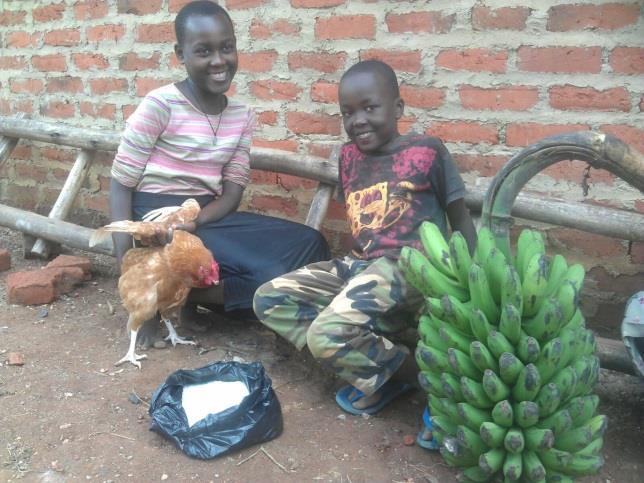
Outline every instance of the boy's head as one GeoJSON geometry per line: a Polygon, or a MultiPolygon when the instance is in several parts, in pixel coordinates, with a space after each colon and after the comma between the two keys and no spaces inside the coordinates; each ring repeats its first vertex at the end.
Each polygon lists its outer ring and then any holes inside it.
{"type": "Polygon", "coordinates": [[[341,79],[339,89],[339,101],[345,130],[350,138],[363,153],[376,153],[387,147],[400,135],[397,126],[397,122],[403,114],[404,104],[400,96],[398,84],[395,73],[390,66],[383,62],[375,60],[369,60],[356,63],[344,73],[341,79]]]}
{"type": "Polygon", "coordinates": [[[175,47],[175,52],[178,58],[185,66],[190,80],[201,90],[208,94],[223,94],[229,88],[237,69],[238,62],[234,29],[231,18],[224,8],[211,1],[205,0],[189,2],[180,10],[175,19],[175,32],[177,40],[175,47]]]}

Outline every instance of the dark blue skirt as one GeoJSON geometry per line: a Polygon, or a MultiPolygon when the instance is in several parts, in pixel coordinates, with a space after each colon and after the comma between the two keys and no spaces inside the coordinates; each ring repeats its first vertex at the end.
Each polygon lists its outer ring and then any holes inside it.
{"type": "MultiPolygon", "coordinates": [[[[195,233],[212,252],[220,267],[220,277],[224,282],[224,307],[226,311],[245,309],[251,309],[254,293],[260,285],[277,277],[311,263],[330,259],[330,252],[326,241],[320,232],[305,225],[278,218],[245,212],[235,212],[218,221],[199,226],[195,233]]],[[[132,202],[134,220],[140,220],[144,214],[154,209],[169,206],[178,206],[191,196],[184,196],[134,192],[132,202]]],[[[203,207],[214,199],[210,196],[193,196],[203,207]]]]}

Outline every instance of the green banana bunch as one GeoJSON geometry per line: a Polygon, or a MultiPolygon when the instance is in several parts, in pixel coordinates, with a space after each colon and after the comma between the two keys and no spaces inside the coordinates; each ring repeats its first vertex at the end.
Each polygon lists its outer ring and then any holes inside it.
{"type": "Polygon", "coordinates": [[[514,258],[498,249],[491,231],[486,228],[480,230],[474,255],[470,256],[464,237],[457,231],[446,241],[437,227],[424,223],[419,233],[425,253],[410,248],[401,250],[399,266],[406,279],[426,297],[418,321],[419,339],[415,354],[420,371],[417,379],[427,395],[434,426],[434,436],[447,463],[460,468],[462,481],[566,481],[598,472],[603,462],[601,454],[607,423],[606,417],[597,413],[599,398],[592,393],[599,374],[599,362],[595,356],[596,342],[579,308],[579,298],[585,275],[585,269],[579,264],[569,265],[562,255],[546,256],[543,236],[536,230],[523,230],[518,239],[514,258]]]}

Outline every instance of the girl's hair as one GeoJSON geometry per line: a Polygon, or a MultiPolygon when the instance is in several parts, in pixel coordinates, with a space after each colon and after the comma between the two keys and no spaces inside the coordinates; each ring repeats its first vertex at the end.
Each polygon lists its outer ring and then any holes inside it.
{"type": "Polygon", "coordinates": [[[232,21],[228,13],[224,8],[210,0],[198,0],[189,3],[182,7],[176,16],[174,24],[176,37],[179,44],[182,44],[185,36],[186,23],[189,17],[194,16],[209,16],[224,15],[232,25],[232,21]]]}
{"type": "Polygon", "coordinates": [[[351,75],[361,73],[371,73],[380,76],[385,82],[390,91],[394,97],[400,97],[399,87],[397,77],[393,69],[387,63],[377,60],[368,60],[364,61],[360,61],[349,68],[341,77],[341,81],[351,75]]]}

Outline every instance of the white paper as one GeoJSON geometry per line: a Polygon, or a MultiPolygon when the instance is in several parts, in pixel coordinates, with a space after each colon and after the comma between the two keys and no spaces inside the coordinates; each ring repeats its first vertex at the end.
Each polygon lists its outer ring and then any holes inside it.
{"type": "Polygon", "coordinates": [[[233,381],[229,382],[221,381],[213,381],[208,383],[184,386],[182,396],[182,405],[188,420],[189,427],[193,425],[210,414],[215,414],[223,411],[233,406],[239,405],[244,398],[249,395],[249,391],[246,385],[240,381],[233,381]]]}

